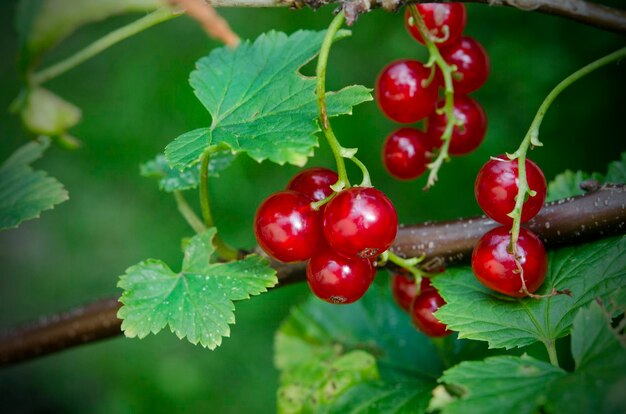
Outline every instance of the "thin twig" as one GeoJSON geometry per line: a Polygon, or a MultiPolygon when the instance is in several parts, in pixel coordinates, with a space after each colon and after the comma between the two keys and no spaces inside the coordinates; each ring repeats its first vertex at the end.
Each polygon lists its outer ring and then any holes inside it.
{"type": "Polygon", "coordinates": [[[233,31],[227,21],[221,16],[217,12],[210,3],[203,0],[171,0],[175,3],[179,4],[189,15],[200,23],[208,35],[220,41],[226,45],[233,48],[239,44],[240,40],[239,36],[233,31]]]}

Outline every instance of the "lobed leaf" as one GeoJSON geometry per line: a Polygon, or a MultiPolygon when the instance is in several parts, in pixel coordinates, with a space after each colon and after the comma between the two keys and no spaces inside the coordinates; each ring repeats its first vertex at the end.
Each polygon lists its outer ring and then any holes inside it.
{"type": "Polygon", "coordinates": [[[38,141],[31,142],[19,148],[0,166],[0,230],[17,227],[22,221],[38,218],[41,212],[52,208],[56,205],[68,199],[68,193],[60,182],[43,171],[34,169],[29,165],[42,156],[50,142],[48,138],[43,137],[38,141]]]}
{"type": "Polygon", "coordinates": [[[434,279],[434,284],[447,303],[436,313],[437,317],[451,329],[459,332],[459,338],[487,341],[490,347],[501,348],[521,347],[540,341],[549,344],[569,333],[576,312],[596,297],[601,297],[620,287],[626,286],[626,236],[620,236],[588,244],[559,250],[549,254],[549,267],[545,282],[538,292],[540,294],[548,293],[553,287],[559,290],[569,289],[573,296],[559,295],[539,300],[529,298],[521,299],[506,298],[490,290],[477,281],[470,268],[451,269],[434,279]]]}
{"type": "Polygon", "coordinates": [[[246,299],[266,291],[278,282],[275,270],[271,268],[266,260],[256,255],[250,255],[239,261],[224,263],[209,263],[215,249],[211,242],[217,231],[212,228],[192,238],[186,248],[181,272],[175,273],[164,263],[158,260],[147,260],[131,267],[120,278],[118,286],[124,290],[120,300],[123,304],[117,315],[123,320],[122,329],[127,337],[136,337],[143,338],[152,333],[156,334],[167,325],[180,338],[186,338],[192,343],[213,349],[221,344],[222,338],[230,335],[229,324],[235,324],[234,306],[233,301],[246,299]]]}
{"type": "MultiPolygon", "coordinates": [[[[283,33],[271,31],[260,36],[253,42],[247,41],[242,43],[235,49],[225,47],[213,50],[208,56],[200,59],[190,77],[190,83],[197,97],[211,114],[212,120],[210,127],[191,131],[180,136],[166,147],[165,153],[170,166],[180,169],[194,165],[208,146],[226,145],[235,153],[243,152],[259,162],[266,159],[279,164],[289,163],[302,166],[318,144],[315,135],[319,130],[316,120],[318,115],[314,78],[305,77],[297,71],[317,55],[325,32],[299,31],[289,36],[283,33]]],[[[350,114],[353,106],[372,99],[369,89],[362,86],[349,86],[337,92],[327,93],[327,108],[329,116],[350,114]]],[[[337,39],[347,36],[349,31],[339,31],[337,39]]]]}

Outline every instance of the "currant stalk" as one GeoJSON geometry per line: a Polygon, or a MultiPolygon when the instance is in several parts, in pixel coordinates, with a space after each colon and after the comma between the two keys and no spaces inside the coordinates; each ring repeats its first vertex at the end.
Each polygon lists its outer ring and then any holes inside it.
{"type": "Polygon", "coordinates": [[[411,15],[424,40],[430,56],[429,62],[425,65],[432,68],[434,74],[435,68],[432,66],[436,64],[443,74],[445,103],[443,108],[436,110],[446,115],[447,121],[446,127],[441,137],[443,143],[434,161],[428,164],[429,174],[426,185],[424,189],[428,189],[434,185],[438,179],[437,174],[444,161],[449,161],[449,148],[453,130],[458,123],[458,121],[454,114],[454,90],[452,76],[455,70],[455,66],[448,65],[441,55],[438,48],[417,8],[415,5],[410,5],[409,8],[411,15]]]}

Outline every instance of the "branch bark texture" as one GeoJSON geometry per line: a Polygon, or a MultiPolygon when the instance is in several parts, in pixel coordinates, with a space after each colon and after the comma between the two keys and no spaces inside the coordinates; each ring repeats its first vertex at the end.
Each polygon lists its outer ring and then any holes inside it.
{"type": "MultiPolygon", "coordinates": [[[[120,305],[115,298],[102,300],[19,327],[10,329],[0,335],[0,366],[5,366],[91,342],[120,335],[121,321],[116,317],[120,305]]],[[[536,217],[524,225],[541,237],[548,248],[553,248],[573,244],[578,244],[613,235],[626,233],[626,186],[615,186],[607,185],[585,195],[557,201],[546,205],[536,217]]],[[[484,216],[444,222],[428,223],[401,227],[392,249],[395,253],[405,257],[427,256],[424,263],[433,268],[467,262],[470,258],[473,247],[480,237],[498,224],[484,216]]],[[[304,263],[292,264],[272,263],[277,271],[281,286],[305,280],[305,267],[304,263]]]]}

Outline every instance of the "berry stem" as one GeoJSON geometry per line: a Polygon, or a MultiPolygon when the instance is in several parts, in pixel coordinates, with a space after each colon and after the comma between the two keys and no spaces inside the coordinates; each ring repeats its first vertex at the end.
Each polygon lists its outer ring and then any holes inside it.
{"type": "Polygon", "coordinates": [[[70,70],[114,45],[124,40],[153,26],[177,17],[182,14],[167,7],[163,7],[158,9],[143,17],[113,31],[109,33],[65,59],[51,66],[33,74],[30,80],[35,84],[42,84],[70,70]]]}
{"type": "MultiPolygon", "coordinates": [[[[206,149],[201,158],[200,181],[199,189],[201,210],[204,224],[207,228],[215,227],[210,207],[209,191],[208,184],[208,171],[210,155],[219,149],[216,147],[210,147],[206,149]]],[[[236,260],[238,256],[238,252],[224,242],[218,234],[216,234],[213,240],[217,253],[223,260],[228,261],[236,260]]]]}
{"type": "Polygon", "coordinates": [[[428,164],[429,174],[424,190],[431,188],[436,182],[438,178],[438,173],[444,161],[449,161],[449,146],[454,127],[458,122],[454,114],[454,89],[452,79],[452,75],[457,68],[453,65],[448,65],[441,55],[436,45],[436,41],[426,26],[421,15],[415,5],[410,5],[410,12],[430,54],[430,58],[426,66],[431,66],[435,63],[441,71],[444,78],[444,88],[445,103],[442,112],[445,113],[447,120],[447,125],[441,137],[443,143],[434,161],[428,164]]]}
{"type": "Polygon", "coordinates": [[[387,260],[408,271],[414,276],[417,289],[416,295],[419,295],[419,290],[421,285],[421,281],[423,277],[430,277],[430,275],[417,267],[416,268],[416,264],[420,263],[425,257],[416,257],[408,259],[403,258],[395,254],[389,250],[388,250],[381,255],[386,262],[387,260]]]}
{"type": "Polygon", "coordinates": [[[205,231],[206,227],[200,218],[196,214],[190,206],[181,191],[178,190],[173,192],[177,205],[179,211],[183,217],[194,231],[199,234],[205,231]]]}

